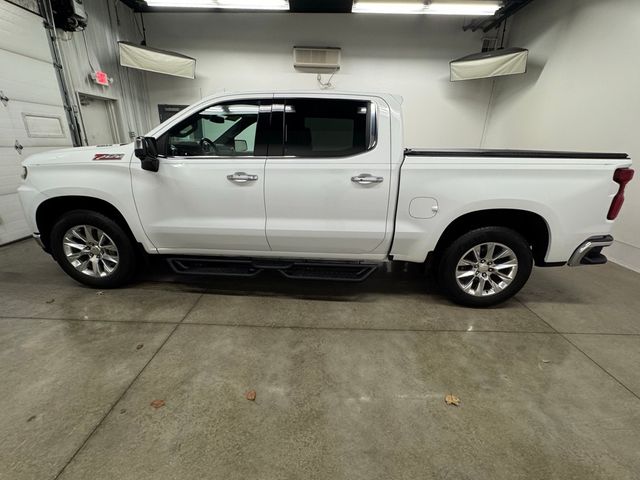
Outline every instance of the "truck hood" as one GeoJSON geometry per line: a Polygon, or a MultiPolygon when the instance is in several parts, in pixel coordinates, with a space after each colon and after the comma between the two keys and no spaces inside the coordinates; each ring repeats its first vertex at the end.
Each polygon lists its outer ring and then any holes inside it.
{"type": "Polygon", "coordinates": [[[28,156],[22,163],[23,166],[82,163],[90,163],[100,161],[116,161],[129,162],[134,148],[133,143],[128,144],[100,145],[96,146],[80,147],[52,150],[28,156]]]}

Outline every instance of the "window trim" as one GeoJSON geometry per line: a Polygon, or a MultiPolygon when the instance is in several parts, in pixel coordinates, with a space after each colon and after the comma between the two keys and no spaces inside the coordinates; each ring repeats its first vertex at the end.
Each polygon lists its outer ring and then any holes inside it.
{"type": "MultiPolygon", "coordinates": [[[[272,116],[277,113],[282,116],[282,122],[279,145],[270,142],[267,157],[271,159],[308,159],[325,160],[351,158],[366,154],[374,150],[378,144],[378,126],[377,103],[372,99],[352,99],[330,98],[306,97],[284,97],[282,98],[274,98],[272,108],[272,116]],[[344,100],[356,102],[366,102],[369,106],[366,121],[366,133],[367,137],[365,143],[366,149],[354,154],[346,154],[323,156],[311,156],[289,155],[284,154],[285,150],[284,131],[286,123],[286,105],[291,101],[296,100],[314,100],[318,101],[337,100],[344,100]],[[269,151],[276,148],[282,152],[278,155],[270,155],[269,151]]],[[[271,128],[272,130],[277,126],[272,123],[271,128]]]]}
{"type": "Polygon", "coordinates": [[[377,145],[378,141],[378,129],[377,108],[377,104],[373,101],[369,100],[370,108],[367,115],[368,131],[369,138],[368,147],[366,151],[370,151],[374,149],[377,145]]]}

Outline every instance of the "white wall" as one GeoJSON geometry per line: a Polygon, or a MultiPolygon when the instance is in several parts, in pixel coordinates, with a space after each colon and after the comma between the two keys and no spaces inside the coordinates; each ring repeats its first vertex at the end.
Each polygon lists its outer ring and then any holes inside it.
{"type": "Polygon", "coordinates": [[[120,142],[130,142],[130,131],[134,136],[146,133],[151,127],[151,117],[147,87],[144,73],[119,66],[117,41],[123,40],[140,42],[140,36],[135,25],[132,10],[119,1],[85,0],[84,4],[88,17],[88,25],[84,33],[80,32],[69,33],[58,30],[60,48],[63,56],[63,71],[69,87],[72,103],[79,109],[77,92],[115,99],[119,126],[120,142]],[[108,87],[97,85],[88,77],[92,70],[103,70],[115,81],[108,87]]]}
{"type": "MultiPolygon", "coordinates": [[[[511,30],[509,45],[530,48],[530,69],[524,76],[499,79],[496,83],[486,134],[483,143],[484,147],[608,151],[628,152],[640,166],[640,65],[637,49],[640,44],[640,0],[536,0],[516,15],[511,30]]],[[[613,232],[618,242],[606,252],[611,259],[640,272],[640,174],[627,189],[626,203],[613,232]]]]}
{"type": "Polygon", "coordinates": [[[404,97],[406,140],[407,146],[438,147],[479,147],[490,95],[491,81],[450,84],[448,61],[463,55],[479,51],[481,35],[462,31],[463,18],[329,14],[227,13],[154,13],[145,15],[149,46],[176,51],[197,58],[196,81],[147,73],[153,117],[157,121],[157,103],[187,104],[221,90],[272,89],[317,89],[316,74],[298,73],[293,67],[293,45],[342,47],[342,68],[334,77],[332,82],[336,89],[344,90],[397,93],[404,97]]]}

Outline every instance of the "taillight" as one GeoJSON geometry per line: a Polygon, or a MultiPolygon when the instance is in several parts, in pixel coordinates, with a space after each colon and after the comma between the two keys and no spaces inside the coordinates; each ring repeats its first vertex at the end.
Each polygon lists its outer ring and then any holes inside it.
{"type": "Polygon", "coordinates": [[[624,202],[624,193],[626,186],[632,179],[634,175],[634,170],[629,168],[620,168],[615,170],[613,179],[619,186],[618,192],[616,194],[613,198],[607,217],[608,220],[614,220],[618,215],[624,202]]]}

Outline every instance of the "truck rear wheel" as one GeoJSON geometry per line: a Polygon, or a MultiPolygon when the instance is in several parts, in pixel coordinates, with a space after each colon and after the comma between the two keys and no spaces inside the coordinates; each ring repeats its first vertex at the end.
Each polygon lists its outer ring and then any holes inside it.
{"type": "Polygon", "coordinates": [[[51,244],[52,254],[63,270],[74,279],[86,285],[96,288],[113,288],[121,286],[129,282],[135,273],[136,265],[136,255],[133,243],[122,227],[111,219],[100,213],[86,210],[76,210],[64,214],[53,227],[51,234],[51,244]]]}
{"type": "Polygon", "coordinates": [[[452,242],[443,253],[438,269],[438,281],[450,299],[459,304],[472,307],[488,307],[504,301],[516,294],[528,280],[533,266],[533,256],[529,244],[519,233],[505,227],[485,227],[470,231],[452,242]]]}

